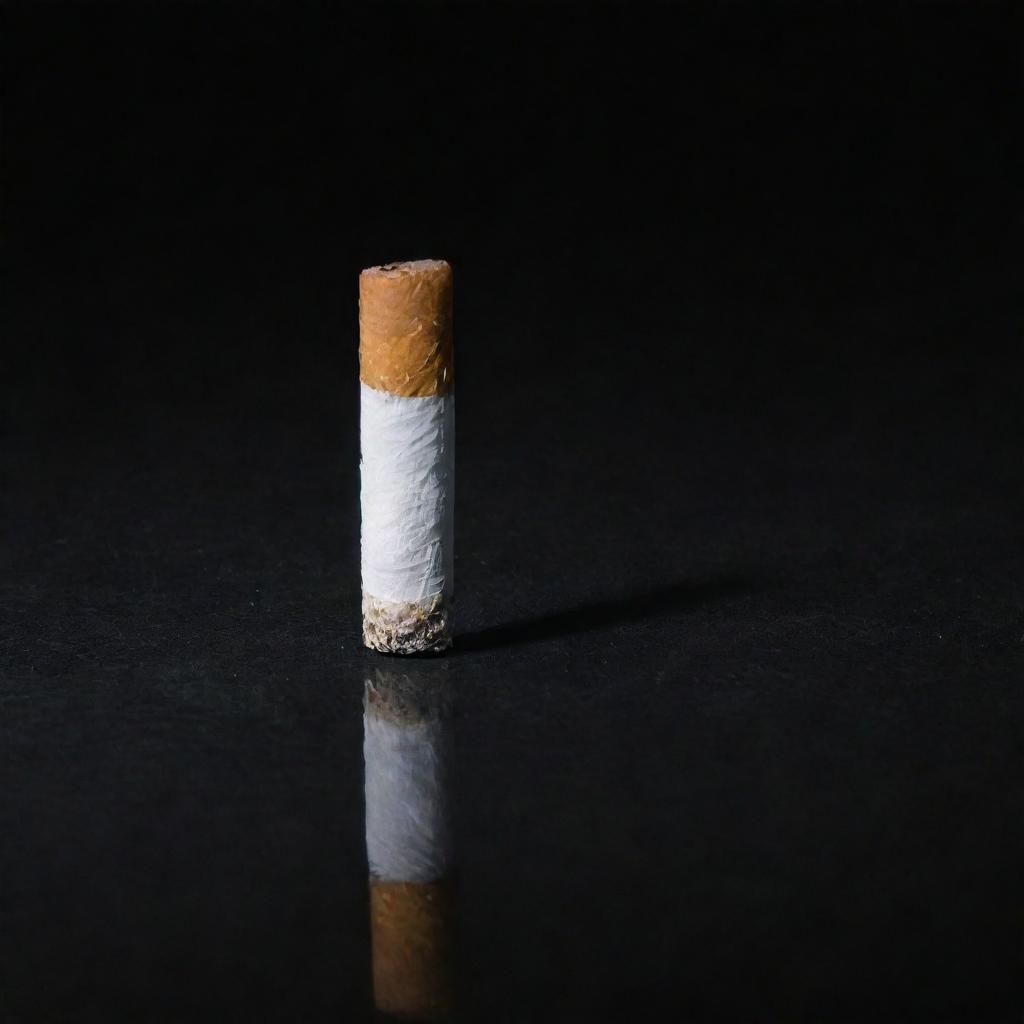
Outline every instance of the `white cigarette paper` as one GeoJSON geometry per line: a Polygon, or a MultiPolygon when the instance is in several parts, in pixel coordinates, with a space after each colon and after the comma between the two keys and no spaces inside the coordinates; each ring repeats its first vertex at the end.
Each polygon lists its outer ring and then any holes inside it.
{"type": "Polygon", "coordinates": [[[454,473],[454,399],[452,395],[409,398],[383,393],[361,384],[361,450],[362,584],[365,592],[378,602],[427,604],[447,590],[453,577],[453,511],[451,498],[454,473]]]}

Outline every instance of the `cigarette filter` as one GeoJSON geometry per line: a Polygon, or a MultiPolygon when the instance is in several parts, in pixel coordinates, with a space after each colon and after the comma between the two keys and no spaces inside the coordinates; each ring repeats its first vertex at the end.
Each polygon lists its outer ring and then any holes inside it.
{"type": "Polygon", "coordinates": [[[445,261],[423,260],[364,269],[359,280],[361,417],[362,607],[364,645],[382,652],[405,654],[443,650],[451,645],[453,589],[454,416],[452,309],[452,271],[445,261]]]}

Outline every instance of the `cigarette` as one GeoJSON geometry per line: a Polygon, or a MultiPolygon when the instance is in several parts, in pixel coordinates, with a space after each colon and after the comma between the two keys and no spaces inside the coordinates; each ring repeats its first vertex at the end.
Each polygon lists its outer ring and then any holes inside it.
{"type": "Polygon", "coordinates": [[[450,753],[449,706],[440,670],[412,673],[377,668],[365,682],[364,711],[364,740],[367,856],[369,865],[372,973],[375,1006],[380,1012],[404,1020],[438,1021],[450,1017],[454,1004],[454,912],[453,861],[448,792],[450,753]]]}
{"type": "Polygon", "coordinates": [[[380,652],[404,654],[444,650],[451,645],[453,596],[454,413],[452,314],[452,270],[445,261],[422,260],[367,268],[359,278],[361,420],[362,608],[364,645],[380,652]]]}

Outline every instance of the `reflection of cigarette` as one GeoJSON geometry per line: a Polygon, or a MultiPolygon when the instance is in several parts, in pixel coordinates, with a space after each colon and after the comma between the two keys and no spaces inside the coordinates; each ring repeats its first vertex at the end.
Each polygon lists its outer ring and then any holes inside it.
{"type": "Polygon", "coordinates": [[[362,604],[364,644],[379,651],[407,654],[450,647],[453,586],[454,417],[451,267],[443,261],[424,260],[369,268],[360,274],[361,484],[362,526],[362,604]]]}
{"type": "Polygon", "coordinates": [[[449,753],[447,707],[439,679],[432,670],[426,677],[378,669],[365,685],[364,739],[367,852],[370,870],[370,906],[374,996],[377,1009],[401,1019],[437,1021],[450,1015],[454,1001],[452,963],[453,929],[452,851],[447,788],[449,753]]]}

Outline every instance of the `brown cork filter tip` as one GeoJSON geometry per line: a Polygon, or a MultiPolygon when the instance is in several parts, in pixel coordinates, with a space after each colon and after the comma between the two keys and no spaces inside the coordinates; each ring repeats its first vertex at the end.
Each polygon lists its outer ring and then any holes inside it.
{"type": "Polygon", "coordinates": [[[370,900],[374,999],[377,1010],[396,1019],[415,1021],[443,1021],[451,1016],[454,1004],[453,951],[453,894],[449,883],[374,882],[370,886],[370,900]]]}
{"type": "Polygon", "coordinates": [[[448,263],[440,260],[420,260],[372,267],[362,271],[359,282],[360,352],[360,380],[369,387],[403,397],[423,397],[449,394],[453,388],[452,271],[448,263]]]}

